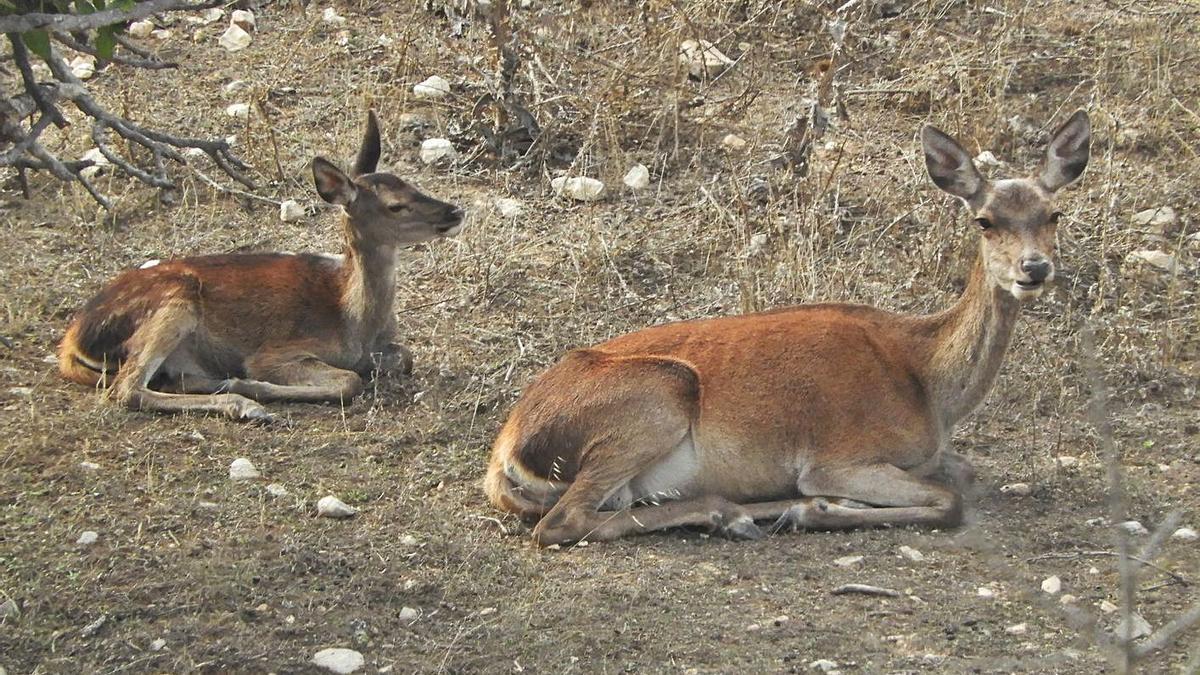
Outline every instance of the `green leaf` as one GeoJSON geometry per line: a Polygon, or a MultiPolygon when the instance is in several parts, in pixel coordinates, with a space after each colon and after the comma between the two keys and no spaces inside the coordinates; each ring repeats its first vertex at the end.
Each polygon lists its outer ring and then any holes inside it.
{"type": "Polygon", "coordinates": [[[96,10],[92,3],[87,0],[74,0],[74,4],[78,13],[81,14],[90,14],[95,12],[96,10]]]}
{"type": "Polygon", "coordinates": [[[33,53],[40,57],[44,60],[48,60],[50,55],[50,37],[47,31],[38,29],[26,32],[22,34],[22,39],[28,49],[33,53]]]}
{"type": "Polygon", "coordinates": [[[110,25],[99,28],[94,43],[94,45],[99,56],[106,59],[111,59],[116,45],[116,26],[110,25]]]}

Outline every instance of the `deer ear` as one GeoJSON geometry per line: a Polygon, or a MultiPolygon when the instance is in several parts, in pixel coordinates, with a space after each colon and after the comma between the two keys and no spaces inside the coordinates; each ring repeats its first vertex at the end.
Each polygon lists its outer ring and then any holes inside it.
{"type": "Polygon", "coordinates": [[[1056,191],[1078,180],[1082,175],[1088,163],[1090,154],[1090,120],[1085,110],[1077,110],[1055,134],[1048,147],[1039,179],[1042,185],[1051,192],[1056,191]]]}
{"type": "Polygon", "coordinates": [[[934,183],[944,191],[968,201],[982,189],[984,180],[975,167],[969,154],[953,138],[932,126],[926,125],[920,132],[927,170],[934,183]]]}
{"type": "Polygon", "coordinates": [[[357,189],[351,179],[343,172],[330,162],[321,157],[315,157],[312,163],[312,169],[316,188],[322,199],[329,203],[344,206],[351,204],[357,198],[357,189]]]}
{"type": "Polygon", "coordinates": [[[381,152],[380,135],[377,117],[374,111],[370,109],[363,138],[353,169],[354,176],[359,176],[375,172],[381,152]]]}

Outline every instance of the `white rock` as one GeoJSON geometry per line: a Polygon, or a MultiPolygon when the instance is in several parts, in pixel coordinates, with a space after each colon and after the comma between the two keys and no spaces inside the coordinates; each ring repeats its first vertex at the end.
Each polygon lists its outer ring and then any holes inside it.
{"type": "Polygon", "coordinates": [[[1041,586],[1042,591],[1051,595],[1059,593],[1062,587],[1061,579],[1057,576],[1050,576],[1042,581],[1041,586]]]}
{"type": "Polygon", "coordinates": [[[1012,625],[1005,628],[1005,632],[1012,635],[1022,635],[1028,632],[1028,628],[1026,623],[1020,623],[1018,624],[1012,625]]]}
{"type": "Polygon", "coordinates": [[[339,15],[334,7],[326,7],[322,14],[322,21],[327,24],[335,26],[340,26],[345,24],[346,20],[343,16],[339,15]]]}
{"type": "Polygon", "coordinates": [[[1089,567],[1088,574],[1092,575],[1096,575],[1100,573],[1099,569],[1097,567],[1091,566],[1093,567],[1089,567]]]}
{"type": "Polygon", "coordinates": [[[1078,464],[1078,457],[1062,455],[1056,458],[1055,463],[1062,468],[1067,468],[1075,466],[1078,464]]]}
{"type": "Polygon", "coordinates": [[[380,46],[385,48],[393,46],[395,42],[395,39],[385,34],[380,34],[376,40],[376,44],[380,46]]]}
{"type": "Polygon", "coordinates": [[[420,612],[416,609],[404,605],[398,615],[399,620],[410,622],[414,621],[419,618],[420,612]]]}
{"type": "Polygon", "coordinates": [[[97,543],[99,536],[97,532],[88,530],[89,531],[83,531],[78,538],[76,543],[80,545],[87,546],[97,543]]]}
{"type": "Polygon", "coordinates": [[[3,601],[0,605],[0,619],[5,619],[19,616],[21,612],[19,607],[15,600],[8,598],[3,601]]]}
{"type": "Polygon", "coordinates": [[[524,207],[523,203],[517,199],[505,198],[499,198],[493,203],[498,214],[506,218],[516,218],[522,215],[524,207]]]}
{"type": "Polygon", "coordinates": [[[768,242],[768,235],[764,232],[751,235],[750,241],[745,252],[746,257],[754,257],[760,255],[768,242]]]}
{"type": "Polygon", "coordinates": [[[826,659],[819,659],[811,662],[807,665],[811,669],[823,672],[829,672],[838,668],[838,663],[834,661],[826,659]]]}
{"type": "Polygon", "coordinates": [[[996,594],[991,588],[987,587],[979,587],[976,591],[977,596],[982,598],[989,599],[994,598],[996,594]]]}
{"type": "Polygon", "coordinates": [[[93,177],[99,173],[106,167],[112,165],[109,160],[98,148],[94,148],[84,153],[79,159],[92,162],[92,165],[84,168],[79,173],[87,178],[93,177]]]}
{"type": "Polygon", "coordinates": [[[1004,494],[1010,494],[1016,496],[1027,496],[1031,494],[1032,490],[1031,486],[1027,483],[1014,483],[1005,485],[1000,488],[1000,492],[1004,494]]]}
{"type": "Polygon", "coordinates": [[[354,650],[345,648],[327,648],[318,652],[312,657],[311,662],[318,667],[341,675],[345,675],[357,671],[365,665],[365,660],[362,654],[354,650]]]}
{"type": "Polygon", "coordinates": [[[171,30],[163,29],[154,30],[151,35],[156,39],[165,41],[169,39],[173,36],[173,32],[171,30]]]}
{"type": "Polygon", "coordinates": [[[478,610],[478,616],[488,616],[497,612],[497,609],[494,607],[486,607],[478,610]]]}
{"type": "Polygon", "coordinates": [[[256,21],[253,13],[246,10],[234,10],[231,16],[231,25],[235,25],[248,33],[256,31],[256,21]]]}
{"type": "Polygon", "coordinates": [[[166,647],[167,641],[162,638],[158,638],[151,642],[149,647],[151,651],[160,651],[166,647]]]}
{"type": "Polygon", "coordinates": [[[227,115],[236,119],[245,119],[249,117],[250,111],[250,105],[245,103],[235,103],[228,106],[225,111],[227,115]]]}
{"type": "Polygon", "coordinates": [[[85,461],[80,463],[79,467],[87,471],[96,471],[101,468],[99,464],[89,461],[85,461]]]}
{"type": "Polygon", "coordinates": [[[1099,605],[1099,608],[1103,613],[1110,614],[1117,611],[1119,608],[1117,605],[1107,600],[1102,600],[1099,605]]]}
{"type": "Polygon", "coordinates": [[[235,25],[230,25],[221,36],[218,40],[218,44],[229,52],[235,52],[243,49],[247,47],[252,43],[253,39],[251,35],[239,26],[235,25]]]}
{"type": "Polygon", "coordinates": [[[133,22],[128,26],[127,32],[131,37],[140,38],[147,38],[155,29],[155,24],[151,21],[147,19],[133,22]]]}
{"type": "Polygon", "coordinates": [[[982,168],[997,168],[1003,166],[1003,162],[998,159],[991,151],[985,150],[978,154],[974,159],[975,166],[982,168]]]}
{"type": "Polygon", "coordinates": [[[650,180],[650,176],[648,168],[639,163],[632,166],[623,178],[623,183],[628,187],[634,190],[640,190],[648,187],[650,180]]]}
{"type": "Polygon", "coordinates": [[[28,397],[32,396],[34,390],[31,387],[17,386],[8,388],[8,392],[13,395],[23,397],[28,397]]]}
{"type": "Polygon", "coordinates": [[[571,177],[561,176],[553,179],[550,184],[557,195],[566,197],[580,201],[596,201],[602,197],[605,189],[604,182],[589,177],[579,176],[571,177]]]}
{"type": "Polygon", "coordinates": [[[725,55],[711,43],[705,40],[687,40],[681,43],[679,51],[679,62],[687,66],[690,75],[697,78],[714,77],[718,75],[735,62],[725,55]]]}
{"type": "Polygon", "coordinates": [[[206,24],[214,23],[222,18],[225,13],[225,9],[214,7],[202,11],[198,19],[199,23],[206,24]]]}
{"type": "Polygon", "coordinates": [[[305,217],[306,213],[304,207],[294,200],[284,200],[280,205],[280,211],[279,216],[281,221],[286,222],[294,222],[305,217]]]}
{"type": "Polygon", "coordinates": [[[849,567],[858,564],[864,560],[864,556],[860,555],[853,555],[836,558],[833,562],[836,566],[843,567],[849,567]]]}
{"type": "Polygon", "coordinates": [[[457,152],[449,139],[439,138],[430,138],[423,141],[420,148],[420,159],[426,164],[432,164],[443,161],[451,161],[457,157],[457,152]]]}
{"type": "Polygon", "coordinates": [[[1067,605],[1073,604],[1077,602],[1077,597],[1071,594],[1063,594],[1059,600],[1060,604],[1067,605]]]}
{"type": "MultiPolygon", "coordinates": [[[[1150,635],[1153,631],[1152,627],[1146,619],[1139,613],[1133,612],[1130,616],[1130,624],[1132,628],[1130,635],[1130,639],[1139,639],[1150,635]]],[[[1124,635],[1125,625],[1124,619],[1117,626],[1114,631],[1115,635],[1120,636],[1124,635]]]]}
{"type": "Polygon", "coordinates": [[[1143,210],[1133,215],[1132,220],[1133,224],[1137,226],[1154,228],[1160,231],[1174,224],[1177,220],[1177,216],[1175,210],[1171,207],[1165,206],[1143,210]]]}
{"type": "Polygon", "coordinates": [[[237,458],[231,464],[229,468],[229,475],[230,479],[235,481],[252,480],[260,477],[260,473],[249,459],[245,458],[237,458]]]}
{"type": "Polygon", "coordinates": [[[246,81],[239,79],[235,79],[224,85],[222,88],[223,93],[227,95],[233,94],[246,89],[250,86],[246,81]]]}
{"type": "Polygon", "coordinates": [[[908,546],[899,546],[899,553],[904,557],[913,562],[921,562],[925,560],[925,556],[920,551],[908,546]]]}
{"type": "Polygon", "coordinates": [[[320,499],[317,504],[317,511],[320,516],[332,518],[348,518],[354,516],[358,510],[346,504],[333,495],[329,495],[320,499]]]}
{"type": "Polygon", "coordinates": [[[277,483],[271,483],[266,486],[266,491],[272,496],[276,498],[286,496],[290,494],[284,485],[277,483]]]}
{"type": "Polygon", "coordinates": [[[412,535],[403,535],[399,540],[400,545],[407,547],[415,547],[419,545],[419,540],[412,535]]]}
{"type": "Polygon", "coordinates": [[[748,142],[736,134],[730,133],[722,138],[722,144],[728,151],[737,152],[744,150],[748,142]]]}
{"type": "Polygon", "coordinates": [[[1131,520],[1120,523],[1117,527],[1132,535],[1144,535],[1148,534],[1147,528],[1138,521],[1134,520],[1131,520]]]}
{"type": "Polygon", "coordinates": [[[1180,527],[1172,533],[1171,538],[1186,541],[1196,541],[1200,536],[1195,529],[1188,527],[1180,527]]]}
{"type": "Polygon", "coordinates": [[[431,99],[442,98],[450,94],[450,83],[436,74],[413,86],[413,93],[419,98],[427,98],[431,99]]]}
{"type": "Polygon", "coordinates": [[[183,155],[189,159],[198,159],[207,156],[207,154],[203,149],[194,147],[183,149],[183,155]]]}
{"type": "Polygon", "coordinates": [[[74,76],[82,80],[90,79],[95,73],[96,60],[93,56],[85,54],[81,54],[70,61],[69,66],[74,76]]]}
{"type": "Polygon", "coordinates": [[[1177,268],[1177,263],[1174,256],[1163,251],[1151,250],[1140,250],[1131,252],[1126,259],[1128,261],[1138,261],[1143,262],[1161,270],[1171,273],[1175,272],[1177,268]]]}

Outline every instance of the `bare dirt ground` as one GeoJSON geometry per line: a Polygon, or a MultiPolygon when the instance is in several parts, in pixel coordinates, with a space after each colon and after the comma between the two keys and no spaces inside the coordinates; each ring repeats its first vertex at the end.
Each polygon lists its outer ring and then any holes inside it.
{"type": "MultiPolygon", "coordinates": [[[[1096,632],[1117,622],[1099,606],[1120,601],[1113,529],[1095,523],[1109,514],[1101,437],[1088,419],[1089,364],[1103,375],[1132,517],[1151,527],[1178,509],[1184,524],[1200,528],[1200,317],[1196,212],[1200,190],[1200,7],[1188,2],[847,2],[848,34],[833,77],[844,111],[814,151],[807,176],[772,163],[829,62],[831,2],[534,2],[511,17],[519,58],[511,88],[541,127],[526,161],[498,160],[478,142],[496,106],[476,105],[497,82],[487,22],[457,22],[419,2],[337,4],[346,26],[323,24],[320,6],[263,5],[253,46],[231,55],[214,44],[224,22],[201,28],[174,17],[173,36],[153,46],[182,65],[175,73],[103,69],[91,86],[108,105],[141,121],[202,135],[236,135],[240,154],[255,165],[259,197],[300,200],[315,212],[299,223],[281,224],[274,204],[216,191],[182,167],[177,205],[161,206],[153,192],[118,176],[98,183],[119,202],[117,224],[98,224],[95,206],[81,190],[35,176],[29,202],[6,175],[0,229],[0,600],[13,599],[20,613],[0,620],[0,665],[10,672],[309,672],[312,653],[333,645],[361,650],[371,672],[805,672],[826,658],[842,672],[1101,672],[1109,667],[1096,632]],[[784,535],[738,544],[689,530],[550,552],[530,547],[527,527],[491,509],[478,488],[492,437],[522,387],[566,350],[650,324],[824,300],[853,301],[918,313],[943,307],[961,290],[978,236],[961,211],[925,178],[915,132],[929,121],[1008,162],[998,176],[1032,168],[1052,127],[1078,106],[1092,112],[1093,161],[1080,185],[1065,192],[1058,286],[1025,311],[996,389],[956,437],[981,477],[969,525],[955,532],[898,530],[784,535]],[[411,379],[381,380],[349,406],[272,405],[288,425],[261,429],[214,418],[133,414],[58,378],[50,357],[72,311],[116,271],[157,257],[244,250],[337,250],[332,214],[314,194],[306,165],[316,153],[349,162],[368,106],[379,109],[393,170],[472,212],[463,235],[403,253],[397,292],[401,333],[417,357],[411,379]],[[675,59],[679,42],[711,39],[738,63],[716,81],[689,80],[675,59]],[[565,170],[606,180],[610,194],[598,204],[576,205],[553,197],[547,179],[565,170]],[[420,138],[449,136],[463,157],[453,168],[426,168],[416,157],[420,138]],[[314,501],[331,492],[362,510],[348,522],[315,518],[314,501]],[[411,85],[436,72],[452,81],[453,96],[434,103],[413,98],[411,85]],[[901,597],[831,596],[830,590],[849,581],[895,588],[901,597]],[[1168,204],[1179,216],[1164,229],[1133,225],[1133,213],[1168,204]],[[634,161],[651,167],[652,187],[634,195],[619,180],[634,161]],[[227,469],[234,458],[249,457],[264,474],[261,482],[231,483],[227,469]],[[1175,255],[1174,273],[1126,257],[1139,249],[1175,255]],[[505,219],[493,207],[502,196],[523,201],[523,215],[505,219]],[[233,101],[257,105],[247,122],[223,114],[233,101]],[[1029,497],[1000,493],[1014,481],[1032,485],[1029,497]],[[729,132],[749,142],[739,153],[720,144],[729,132]],[[1051,574],[1063,580],[1058,596],[1039,590],[1051,574]],[[100,533],[94,546],[75,544],[84,529],[100,533]],[[922,562],[900,556],[901,545],[924,553],[922,562]],[[269,482],[284,484],[290,496],[270,497],[269,482]],[[1096,348],[1080,343],[1090,326],[1096,348]]],[[[1140,581],[1136,609],[1157,629],[1200,599],[1200,544],[1170,539],[1140,581]]],[[[1200,643],[1195,628],[1143,663],[1148,672],[1185,672],[1200,643]]],[[[59,142],[87,149],[82,129],[59,142]]]]}

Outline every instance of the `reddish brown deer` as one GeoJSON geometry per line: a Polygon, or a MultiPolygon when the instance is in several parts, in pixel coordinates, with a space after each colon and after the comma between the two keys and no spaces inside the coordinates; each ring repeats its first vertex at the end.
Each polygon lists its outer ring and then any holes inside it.
{"type": "Polygon", "coordinates": [[[1053,193],[1079,179],[1089,159],[1090,121],[1079,110],[1052,137],[1040,172],[1033,178],[987,181],[977,172],[968,153],[952,138],[928,125],[921,135],[927,169],[936,186],[964,201],[981,232],[977,263],[964,293],[952,307],[930,316],[910,316],[850,304],[819,304],[748,315],[667,324],[628,334],[590,348],[572,351],[527,388],[496,440],[484,488],[495,506],[538,521],[532,536],[542,545],[613,538],[678,526],[703,526],[734,538],[758,538],[763,532],[754,521],[775,520],[775,529],[835,529],[890,525],[955,526],[962,521],[962,486],[974,478],[969,463],[949,448],[953,427],[985,398],[1000,367],[1022,302],[1037,297],[1053,276],[1056,221],[1053,193]]]}
{"type": "Polygon", "coordinates": [[[120,274],[84,306],[66,332],[59,351],[59,369],[66,378],[89,386],[110,385],[116,398],[131,409],[164,412],[196,411],[225,414],[234,419],[269,421],[270,416],[259,401],[347,401],[362,390],[362,378],[376,368],[405,371],[412,366],[409,350],[391,343],[395,327],[393,310],[397,249],[404,245],[458,234],[464,216],[459,208],[428,196],[390,173],[374,173],[381,153],[378,121],[371,111],[351,177],[320,156],[311,163],[317,191],[325,201],[339,206],[346,241],[343,255],[274,253],[204,256],[149,263],[120,274]]]}

